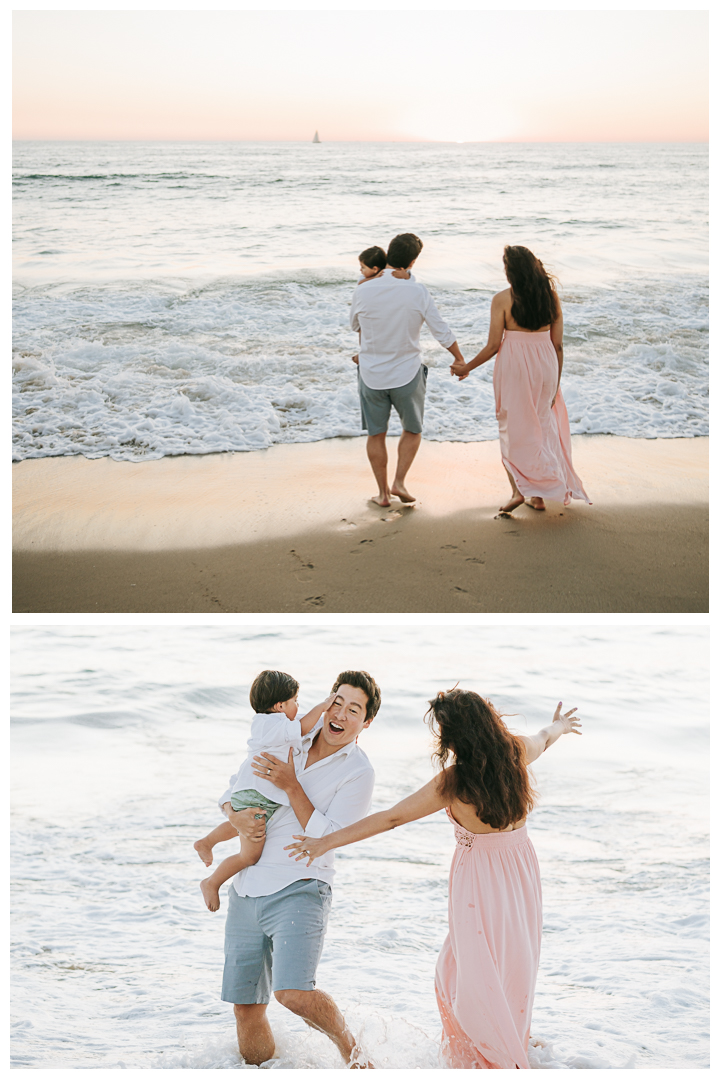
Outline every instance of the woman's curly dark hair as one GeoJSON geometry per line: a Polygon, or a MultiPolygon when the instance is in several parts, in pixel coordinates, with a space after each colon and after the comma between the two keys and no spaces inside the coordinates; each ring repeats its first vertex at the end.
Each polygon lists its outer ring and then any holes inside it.
{"type": "Polygon", "coordinates": [[[532,810],[536,793],[531,786],[523,742],[509,731],[492,704],[474,692],[456,688],[446,693],[440,693],[432,700],[426,718],[437,741],[434,758],[442,768],[440,793],[450,802],[457,801],[472,805],[481,821],[495,829],[504,829],[522,819],[532,810]],[[454,768],[447,768],[448,760],[454,768]]]}
{"type": "Polygon", "coordinates": [[[505,246],[503,259],[506,276],[511,288],[513,301],[511,309],[511,315],[518,325],[530,331],[535,331],[554,322],[560,313],[555,278],[547,272],[542,264],[529,249],[522,246],[505,246]]]}

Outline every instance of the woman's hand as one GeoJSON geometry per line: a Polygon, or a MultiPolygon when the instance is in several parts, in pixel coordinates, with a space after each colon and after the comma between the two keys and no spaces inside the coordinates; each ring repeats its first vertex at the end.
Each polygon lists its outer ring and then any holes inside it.
{"type": "Polygon", "coordinates": [[[300,861],[307,857],[308,859],[307,866],[309,867],[315,859],[319,858],[329,850],[329,847],[324,843],[323,839],[315,839],[307,837],[303,835],[295,835],[294,838],[297,842],[284,848],[289,852],[289,858],[295,857],[295,861],[300,861]]]}
{"type": "Polygon", "coordinates": [[[578,710],[575,707],[564,714],[561,713],[562,702],[559,702],[553,718],[553,724],[560,724],[560,734],[570,733],[583,734],[579,729],[582,725],[579,719],[572,715],[578,710]]]}
{"type": "Polygon", "coordinates": [[[458,377],[459,381],[463,381],[470,373],[469,365],[465,362],[455,361],[450,368],[451,374],[458,377]]]}
{"type": "Polygon", "coordinates": [[[230,805],[226,812],[229,821],[239,834],[252,842],[264,842],[266,831],[266,811],[260,807],[247,808],[240,811],[234,811],[230,805]]]}
{"type": "Polygon", "coordinates": [[[292,748],[289,748],[288,761],[284,762],[271,754],[264,752],[253,758],[252,764],[255,775],[269,781],[282,790],[288,792],[297,785],[296,775],[294,765],[292,748]]]}

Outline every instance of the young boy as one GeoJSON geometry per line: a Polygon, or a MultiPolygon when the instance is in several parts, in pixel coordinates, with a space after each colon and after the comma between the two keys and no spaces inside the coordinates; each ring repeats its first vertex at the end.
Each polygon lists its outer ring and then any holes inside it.
{"type": "MultiPolygon", "coordinates": [[[[252,758],[260,752],[271,753],[286,762],[290,747],[295,755],[300,753],[302,737],[310,732],[322,714],[332,704],[334,694],[312,709],[301,719],[297,720],[299,684],[293,677],[282,672],[266,670],[255,678],[250,691],[250,703],[255,711],[248,743],[248,755],[238,771],[230,801],[235,811],[257,806],[262,812],[255,815],[259,819],[264,815],[267,823],[280,805],[289,805],[289,798],[280,788],[254,774],[252,758]]],[[[258,861],[264,848],[264,841],[256,842],[241,836],[241,853],[224,859],[210,877],[199,884],[209,911],[216,911],[220,908],[219,887],[242,870],[258,861]]],[[[219,842],[231,839],[239,834],[229,822],[224,822],[193,845],[207,867],[213,862],[212,849],[219,842]]]]}
{"type": "MultiPolygon", "coordinates": [[[[381,276],[387,265],[387,257],[383,249],[378,246],[371,246],[360,253],[359,258],[361,278],[357,284],[362,284],[375,277],[381,276]]],[[[392,276],[403,279],[408,279],[412,276],[409,271],[404,269],[395,269],[392,276]]],[[[359,359],[357,354],[351,357],[354,363],[359,364],[359,359]]]]}

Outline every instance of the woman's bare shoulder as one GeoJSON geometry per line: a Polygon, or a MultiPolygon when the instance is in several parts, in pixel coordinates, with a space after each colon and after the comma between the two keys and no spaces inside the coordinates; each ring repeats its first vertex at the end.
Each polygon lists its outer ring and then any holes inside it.
{"type": "Polygon", "coordinates": [[[509,287],[495,294],[492,299],[492,304],[504,307],[508,307],[511,306],[512,300],[512,293],[509,287]]]}

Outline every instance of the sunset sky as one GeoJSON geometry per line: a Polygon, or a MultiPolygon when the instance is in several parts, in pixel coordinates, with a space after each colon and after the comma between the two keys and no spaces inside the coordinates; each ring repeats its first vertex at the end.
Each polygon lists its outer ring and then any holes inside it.
{"type": "Polygon", "coordinates": [[[14,15],[14,137],[27,139],[308,140],[318,128],[323,140],[543,141],[705,141],[708,136],[708,12],[699,11],[394,11],[368,9],[349,11],[100,11],[17,11],[14,15]]]}

